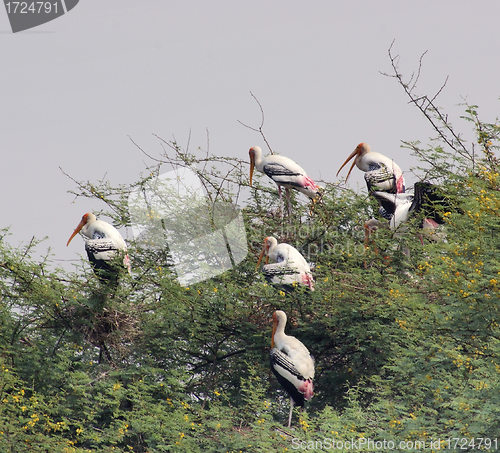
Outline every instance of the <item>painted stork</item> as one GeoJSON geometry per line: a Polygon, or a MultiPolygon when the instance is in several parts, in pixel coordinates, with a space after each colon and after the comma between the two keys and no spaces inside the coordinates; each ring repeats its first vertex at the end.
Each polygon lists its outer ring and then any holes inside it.
{"type": "MultiPolygon", "coordinates": [[[[452,204],[451,200],[440,192],[438,187],[427,182],[417,182],[414,186],[414,193],[391,194],[384,192],[375,191],[371,194],[379,201],[384,211],[388,214],[388,222],[386,223],[375,219],[371,219],[365,223],[365,249],[371,240],[371,234],[380,228],[388,228],[395,230],[412,216],[418,213],[424,217],[420,224],[420,231],[417,236],[423,246],[424,244],[424,237],[435,242],[446,241],[446,232],[441,228],[445,222],[442,215],[443,211],[451,211],[464,212],[452,204]]],[[[402,251],[405,255],[410,256],[410,251],[407,246],[403,246],[402,251]]],[[[384,255],[384,262],[389,263],[391,259],[384,255]]],[[[375,254],[379,253],[375,246],[375,254]]]]}
{"type": "Polygon", "coordinates": [[[305,346],[299,340],[292,336],[288,336],[284,332],[287,319],[285,312],[278,310],[273,315],[273,326],[271,342],[270,361],[271,370],[276,376],[278,381],[290,396],[290,409],[288,427],[291,426],[292,413],[294,404],[303,408],[305,400],[308,401],[313,397],[314,360],[305,346]]]}
{"type": "Polygon", "coordinates": [[[90,213],[85,213],[67,243],[67,247],[76,234],[80,232],[85,236],[85,249],[94,271],[99,278],[106,281],[110,279],[110,274],[116,276],[116,269],[113,269],[111,262],[119,252],[124,253],[123,264],[130,274],[130,263],[125,242],[119,232],[110,224],[102,220],[98,220],[94,214],[90,213]]]}
{"type": "Polygon", "coordinates": [[[300,284],[306,286],[312,291],[314,291],[314,279],[311,273],[310,266],[302,255],[297,249],[290,245],[285,243],[278,243],[276,238],[271,236],[265,238],[264,243],[257,265],[257,269],[264,255],[266,256],[266,262],[262,270],[267,279],[273,283],[282,285],[289,287],[295,284],[300,284]],[[272,263],[268,264],[269,259],[272,263]]]}
{"type": "MultiPolygon", "coordinates": [[[[403,223],[407,221],[411,216],[418,213],[422,213],[424,217],[420,224],[421,231],[416,235],[424,246],[424,237],[436,242],[443,241],[447,238],[445,231],[440,231],[440,227],[445,223],[442,214],[443,211],[449,211],[454,210],[462,213],[460,208],[452,206],[451,200],[447,197],[440,193],[438,187],[428,182],[417,182],[414,186],[414,193],[393,194],[376,191],[371,194],[380,202],[383,211],[387,213],[387,223],[374,219],[365,222],[365,249],[371,240],[371,234],[380,228],[388,228],[395,230],[403,223]]],[[[409,256],[410,252],[406,245],[403,249],[403,253],[409,256]]],[[[386,262],[390,261],[387,257],[383,257],[386,262]]],[[[378,253],[376,246],[375,253],[378,253]]]]}
{"type": "Polygon", "coordinates": [[[396,229],[401,223],[406,222],[413,213],[423,212],[425,216],[421,227],[426,229],[435,228],[445,223],[441,214],[445,210],[451,210],[452,207],[449,200],[439,192],[437,186],[427,182],[417,182],[414,186],[413,194],[409,193],[390,194],[385,192],[374,191],[372,194],[379,202],[384,209],[389,215],[390,225],[391,229],[396,229]]]}
{"type": "Polygon", "coordinates": [[[337,176],[345,165],[354,157],[354,160],[347,175],[346,182],[352,170],[355,165],[365,173],[365,180],[369,193],[375,191],[391,193],[405,193],[405,183],[402,171],[398,165],[391,159],[377,152],[372,152],[370,146],[365,143],[360,143],[338,170],[337,176]]]}
{"type": "Polygon", "coordinates": [[[282,196],[281,187],[285,188],[288,201],[288,205],[289,215],[291,212],[290,189],[296,190],[304,194],[313,200],[320,194],[320,189],[310,177],[306,174],[305,170],[292,160],[284,156],[278,155],[272,155],[262,158],[262,149],[258,146],[254,146],[249,150],[250,162],[250,174],[249,181],[251,187],[254,168],[265,174],[277,184],[280,198],[282,202],[282,196]]]}

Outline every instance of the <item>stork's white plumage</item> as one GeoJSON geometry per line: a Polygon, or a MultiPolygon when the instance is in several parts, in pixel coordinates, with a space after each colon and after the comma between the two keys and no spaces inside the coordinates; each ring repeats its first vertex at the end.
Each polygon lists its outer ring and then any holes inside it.
{"type": "Polygon", "coordinates": [[[367,186],[369,192],[378,191],[392,193],[405,193],[405,184],[402,171],[398,165],[391,159],[377,152],[372,152],[370,146],[365,143],[360,143],[338,170],[337,176],[345,165],[353,158],[354,159],[346,178],[346,182],[355,164],[365,175],[365,179],[367,186]]]}
{"type": "Polygon", "coordinates": [[[425,237],[433,241],[438,242],[446,240],[446,232],[441,229],[445,222],[442,215],[443,211],[456,211],[461,212],[461,209],[453,206],[450,199],[440,192],[438,187],[428,182],[417,182],[414,186],[413,194],[390,194],[378,192],[373,193],[385,211],[391,215],[389,225],[391,229],[396,229],[401,223],[405,222],[415,213],[423,212],[425,216],[422,221],[421,226],[421,232],[418,236],[423,246],[424,243],[423,237],[425,237]]]}
{"type": "Polygon", "coordinates": [[[82,218],[81,221],[67,242],[67,247],[76,234],[81,232],[85,238],[85,249],[89,259],[96,273],[99,277],[103,276],[102,271],[111,271],[110,263],[116,256],[120,252],[124,254],[123,264],[130,274],[130,263],[125,242],[118,230],[108,223],[97,219],[95,215],[91,213],[85,213],[82,218]]]}
{"type": "Polygon", "coordinates": [[[286,314],[283,311],[279,310],[273,314],[273,327],[271,343],[270,362],[271,369],[276,376],[278,380],[290,396],[290,410],[288,427],[290,427],[293,408],[293,404],[303,408],[305,401],[309,401],[313,397],[314,361],[307,348],[299,340],[292,336],[286,335],[284,331],[287,320],[286,314]]]}
{"type": "Polygon", "coordinates": [[[250,174],[249,181],[251,187],[254,168],[270,177],[278,186],[279,194],[281,200],[281,187],[286,188],[289,207],[289,213],[291,210],[289,192],[290,189],[297,190],[312,199],[316,198],[320,193],[319,188],[311,178],[306,174],[305,170],[292,160],[284,156],[278,155],[270,155],[264,158],[262,156],[262,149],[258,146],[254,146],[249,150],[250,162],[250,174]]]}
{"type": "Polygon", "coordinates": [[[450,200],[440,193],[438,187],[427,182],[417,182],[414,186],[413,193],[404,193],[392,194],[384,192],[374,191],[372,194],[379,202],[383,208],[389,215],[389,224],[391,229],[397,229],[400,224],[407,221],[411,214],[423,211],[425,215],[421,227],[425,229],[434,229],[445,222],[442,217],[443,208],[449,210],[453,209],[450,203],[450,200]]]}
{"type": "Polygon", "coordinates": [[[397,229],[400,224],[407,221],[414,204],[414,195],[410,193],[398,193],[394,194],[385,192],[375,191],[371,194],[377,199],[384,210],[388,214],[389,225],[392,230],[397,229]]]}
{"type": "Polygon", "coordinates": [[[308,287],[312,292],[314,289],[314,279],[311,272],[310,266],[300,252],[291,245],[284,243],[279,244],[276,238],[271,236],[265,238],[263,247],[257,265],[257,269],[264,255],[267,261],[262,270],[265,276],[273,283],[288,286],[296,284],[300,284],[308,287]],[[269,260],[273,263],[268,264],[269,260]]]}

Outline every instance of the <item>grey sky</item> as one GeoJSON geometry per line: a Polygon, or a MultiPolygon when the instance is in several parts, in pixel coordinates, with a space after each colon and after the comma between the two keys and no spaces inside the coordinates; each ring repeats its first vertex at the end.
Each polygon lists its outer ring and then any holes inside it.
{"type": "MultiPolygon", "coordinates": [[[[206,129],[210,134],[210,150],[217,155],[240,156],[248,160],[248,149],[255,144],[266,148],[259,135],[239,125],[238,120],[258,127],[261,114],[249,91],[259,99],[266,113],[265,133],[274,150],[297,161],[315,179],[336,181],[336,170],[359,142],[366,141],[374,150],[394,158],[404,171],[408,183],[413,181],[408,169],[417,162],[400,145],[401,139],[427,142],[433,131],[424,118],[409,104],[397,82],[378,73],[390,71],[387,49],[395,38],[394,52],[401,56],[400,69],[407,77],[417,68],[420,55],[427,50],[418,92],[433,95],[449,75],[450,79],[437,103],[446,109],[456,127],[469,132],[470,126],[458,118],[464,109],[456,107],[463,96],[480,107],[479,113],[484,120],[493,121],[498,111],[500,61],[498,57],[500,3],[496,0],[480,1],[290,1],[248,1],[83,0],[65,16],[29,31],[12,34],[5,10],[0,7],[0,100],[1,200],[0,228],[11,226],[13,245],[49,235],[46,247],[51,246],[58,259],[74,259],[85,250],[75,239],[67,250],[65,243],[85,212],[105,207],[97,201],[76,200],[67,192],[75,185],[59,171],[59,165],[75,179],[95,181],[105,176],[114,184],[134,182],[149,162],[129,140],[128,135],[152,156],[161,152],[160,142],[151,133],[186,144],[191,130],[191,149],[206,148],[206,129]]],[[[354,170],[351,185],[365,191],[361,172],[354,170]]]]}

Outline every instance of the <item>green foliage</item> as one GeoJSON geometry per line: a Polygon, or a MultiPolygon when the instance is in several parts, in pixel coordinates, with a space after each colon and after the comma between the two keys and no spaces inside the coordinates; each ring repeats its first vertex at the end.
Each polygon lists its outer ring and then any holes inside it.
{"type": "MultiPolygon", "coordinates": [[[[54,268],[49,256],[33,259],[34,242],[15,250],[7,244],[5,231],[0,238],[0,452],[74,452],[95,451],[176,452],[285,451],[328,439],[343,442],[358,439],[429,442],[438,439],[500,437],[500,265],[497,257],[500,203],[500,183],[497,157],[499,125],[479,122],[476,106],[466,106],[466,117],[475,127],[482,156],[453,140],[436,140],[428,150],[416,143],[406,144],[431,166],[425,170],[451,200],[451,209],[444,212],[446,241],[435,241],[431,235],[419,239],[419,219],[412,220],[395,232],[380,228],[365,245],[363,223],[377,211],[372,201],[341,186],[327,183],[322,198],[311,207],[298,195],[292,196],[293,216],[282,218],[275,186],[257,175],[254,186],[249,189],[244,162],[212,156],[200,160],[171,143],[174,156],[163,155],[165,163],[192,168],[203,178],[211,201],[247,202],[243,212],[250,253],[242,263],[220,276],[186,287],[179,284],[171,268],[167,249],[131,242],[132,275],[121,275],[118,285],[103,285],[85,262],[74,272],[54,268]],[[289,316],[287,331],[305,343],[316,359],[315,396],[302,412],[295,407],[291,430],[285,429],[290,401],[268,368],[272,314],[275,309],[283,309],[289,316]],[[298,288],[291,292],[269,285],[255,268],[263,239],[270,234],[297,247],[315,266],[316,291],[298,288]]],[[[116,225],[130,226],[126,195],[162,170],[160,166],[132,187],[113,187],[108,183],[77,183],[76,195],[99,199],[116,225]]],[[[358,451],[374,451],[364,444],[358,451]]]]}

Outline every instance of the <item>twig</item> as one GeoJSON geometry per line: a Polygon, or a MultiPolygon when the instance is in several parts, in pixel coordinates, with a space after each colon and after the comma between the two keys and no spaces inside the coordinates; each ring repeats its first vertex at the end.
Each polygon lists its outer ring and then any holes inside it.
{"type": "Polygon", "coordinates": [[[398,70],[398,55],[394,56],[392,51],[394,40],[389,47],[388,52],[394,74],[380,73],[386,76],[396,78],[410,99],[409,103],[413,103],[423,114],[431,124],[438,134],[441,139],[453,150],[462,156],[468,159],[472,158],[471,153],[468,151],[459,135],[455,133],[447,118],[434,103],[434,102],[441,93],[446,85],[449,78],[448,76],[443,84],[431,99],[426,95],[418,96],[413,93],[421,74],[422,62],[423,58],[427,51],[422,54],[419,61],[419,65],[416,78],[411,87],[409,86],[414,77],[412,76],[409,83],[405,83],[402,75],[398,70]],[[447,136],[446,130],[451,136],[451,138],[447,136]]]}
{"type": "Polygon", "coordinates": [[[266,144],[271,154],[275,154],[274,153],[263,131],[264,121],[264,111],[262,106],[259,101],[256,97],[252,92],[250,92],[251,96],[252,96],[259,106],[261,113],[261,123],[259,127],[257,128],[252,127],[246,124],[239,120],[237,120],[240,124],[256,132],[259,132],[261,136],[266,144]]]}

